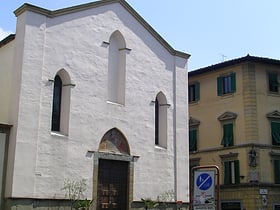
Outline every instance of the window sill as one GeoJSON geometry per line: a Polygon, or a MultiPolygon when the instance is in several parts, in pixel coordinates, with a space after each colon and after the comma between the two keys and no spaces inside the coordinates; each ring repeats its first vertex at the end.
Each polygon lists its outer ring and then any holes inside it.
{"type": "Polygon", "coordinates": [[[188,103],[190,104],[188,105],[197,105],[199,101],[192,101],[188,103]]]}
{"type": "Polygon", "coordinates": [[[110,104],[120,106],[124,106],[124,104],[118,103],[117,102],[107,101],[107,104],[110,104]]]}
{"type": "Polygon", "coordinates": [[[234,92],[230,93],[228,93],[220,95],[219,97],[223,98],[221,99],[228,98],[234,97],[234,92]]]}
{"type": "Polygon", "coordinates": [[[155,145],[155,149],[162,150],[167,150],[167,148],[157,145],[155,145]]]}
{"type": "Polygon", "coordinates": [[[68,136],[59,132],[51,131],[51,135],[54,136],[65,138],[69,137],[68,136]]]}
{"type": "Polygon", "coordinates": [[[280,97],[280,96],[279,92],[268,92],[268,96],[276,97],[280,97]]]}

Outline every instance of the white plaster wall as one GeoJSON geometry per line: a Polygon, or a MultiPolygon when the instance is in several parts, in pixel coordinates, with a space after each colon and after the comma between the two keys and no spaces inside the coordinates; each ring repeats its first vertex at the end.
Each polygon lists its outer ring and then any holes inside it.
{"type": "Polygon", "coordinates": [[[17,18],[25,18],[26,22],[24,41],[24,46],[19,108],[12,196],[19,197],[60,198],[65,196],[61,189],[65,178],[77,180],[86,177],[89,187],[86,197],[91,197],[91,193],[93,169],[93,158],[86,155],[88,150],[97,151],[101,138],[109,129],[116,127],[123,132],[129,143],[131,154],[140,156],[134,167],[134,200],[139,200],[146,197],[156,198],[160,194],[169,190],[177,190],[180,194],[180,199],[186,201],[188,191],[188,167],[187,156],[188,152],[186,123],[187,119],[187,72],[185,68],[186,61],[177,63],[176,59],[140,24],[118,3],[50,19],[38,14],[26,11],[17,18]],[[126,58],[126,85],[125,106],[107,103],[108,46],[104,45],[102,41],[109,41],[109,37],[115,30],[119,30],[125,38],[126,46],[131,49],[126,58]],[[71,97],[69,131],[68,136],[62,136],[50,132],[53,84],[47,80],[53,79],[56,72],[63,68],[68,72],[72,81],[76,86],[71,89],[71,97]],[[151,102],[159,91],[163,92],[171,105],[168,111],[168,145],[166,150],[154,146],[154,106],[151,102]],[[175,186],[175,180],[174,167],[176,163],[180,176],[187,176],[179,179],[183,183],[175,186]],[[178,158],[174,161],[174,140],[178,143],[177,150],[178,158]],[[175,94],[176,98],[177,113],[174,112],[175,94]],[[175,76],[179,83],[175,84],[175,76]]]}
{"type": "Polygon", "coordinates": [[[14,45],[14,41],[12,41],[7,44],[1,47],[0,50],[0,108],[0,123],[4,123],[8,124],[10,123],[9,116],[10,98],[11,94],[12,76],[13,61],[14,45]]]}

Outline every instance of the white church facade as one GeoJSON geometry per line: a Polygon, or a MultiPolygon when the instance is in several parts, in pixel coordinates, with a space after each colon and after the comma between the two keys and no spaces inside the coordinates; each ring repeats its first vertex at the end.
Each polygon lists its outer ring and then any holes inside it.
{"type": "Polygon", "coordinates": [[[53,11],[28,4],[23,5],[14,12],[17,18],[16,34],[9,36],[0,42],[0,165],[1,209],[68,209],[62,204],[65,199],[65,194],[62,190],[65,179],[76,180],[85,179],[88,186],[83,196],[94,201],[94,209],[108,209],[125,210],[136,209],[135,205],[143,198],[157,199],[166,192],[173,192],[172,202],[181,201],[186,204],[189,202],[188,116],[187,81],[187,65],[189,54],[174,50],[125,0],[103,0],[53,11]]]}

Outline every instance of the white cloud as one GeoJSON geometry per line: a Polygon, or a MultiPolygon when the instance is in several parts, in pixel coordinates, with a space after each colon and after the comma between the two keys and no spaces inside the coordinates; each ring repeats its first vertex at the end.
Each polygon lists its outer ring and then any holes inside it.
{"type": "Polygon", "coordinates": [[[4,31],[0,26],[0,40],[1,40],[7,37],[8,35],[14,33],[10,31],[4,31]]]}

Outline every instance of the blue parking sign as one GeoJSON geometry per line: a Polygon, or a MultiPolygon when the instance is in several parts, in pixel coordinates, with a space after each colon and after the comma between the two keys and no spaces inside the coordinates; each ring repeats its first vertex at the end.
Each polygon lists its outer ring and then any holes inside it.
{"type": "Polygon", "coordinates": [[[212,178],[209,173],[203,173],[201,174],[197,177],[196,182],[197,187],[201,190],[205,190],[204,191],[209,189],[212,185],[213,181],[212,178]]]}
{"type": "Polygon", "coordinates": [[[194,205],[209,205],[209,204],[213,205],[215,202],[215,171],[213,170],[196,170],[198,171],[194,171],[194,184],[193,182],[194,188],[194,194],[193,201],[194,205]]]}

